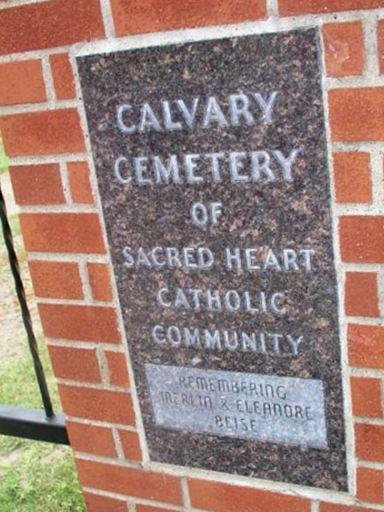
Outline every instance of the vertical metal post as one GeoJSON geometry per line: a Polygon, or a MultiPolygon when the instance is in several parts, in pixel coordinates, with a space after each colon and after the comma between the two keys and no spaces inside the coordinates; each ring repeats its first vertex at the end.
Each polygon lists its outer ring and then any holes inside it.
{"type": "Polygon", "coordinates": [[[24,326],[27,334],[28,342],[41,395],[45,411],[47,418],[52,418],[54,415],[52,404],[42,364],[39,356],[36,338],[34,334],[30,312],[26,301],[25,290],[21,279],[18,260],[14,247],[11,229],[7,216],[5,201],[0,185],[0,215],[5,244],[8,252],[9,261],[15,284],[16,291],[21,311],[24,326]]]}

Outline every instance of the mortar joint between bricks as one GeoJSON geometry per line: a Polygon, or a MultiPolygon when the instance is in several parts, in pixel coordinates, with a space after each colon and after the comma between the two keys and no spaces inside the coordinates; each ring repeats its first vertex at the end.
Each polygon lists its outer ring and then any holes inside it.
{"type": "Polygon", "coordinates": [[[42,113],[46,113],[60,110],[73,109],[75,108],[74,100],[61,100],[49,99],[45,102],[26,104],[21,104],[4,106],[0,106],[0,115],[2,116],[21,115],[25,114],[42,113]]]}
{"type": "Polygon", "coordinates": [[[59,164],[61,180],[65,199],[67,204],[68,205],[72,206],[73,204],[70,188],[68,173],[68,170],[66,164],[67,163],[61,162],[59,164]]]}
{"type": "Polygon", "coordinates": [[[18,156],[10,157],[10,165],[16,166],[21,165],[35,165],[59,163],[71,161],[78,162],[82,162],[88,158],[88,154],[83,152],[79,153],[64,153],[60,155],[36,155],[18,156]]]}
{"type": "Polygon", "coordinates": [[[378,38],[378,13],[370,13],[368,10],[362,18],[365,63],[364,75],[373,79],[377,79],[380,78],[379,65],[378,38]]]}
{"type": "Polygon", "coordinates": [[[100,4],[105,32],[107,39],[112,39],[116,37],[115,30],[114,21],[111,4],[110,0],[100,0],[100,4]]]}
{"type": "Polygon", "coordinates": [[[96,306],[100,308],[109,308],[114,306],[113,302],[96,301],[91,298],[84,297],[83,299],[68,299],[54,298],[38,297],[39,304],[59,305],[66,306],[96,306]]]}
{"type": "Polygon", "coordinates": [[[353,324],[358,324],[375,327],[382,327],[384,324],[384,319],[382,318],[366,317],[350,316],[346,316],[346,321],[348,325],[353,324]]]}
{"type": "Polygon", "coordinates": [[[91,304],[94,302],[93,297],[92,291],[89,279],[88,266],[87,268],[88,262],[87,260],[81,260],[79,263],[79,270],[80,278],[82,285],[84,300],[87,304],[91,304]]]}
{"type": "Polygon", "coordinates": [[[319,501],[312,501],[311,504],[311,512],[319,512],[319,501]]]}
{"type": "Polygon", "coordinates": [[[134,426],[119,424],[108,422],[92,419],[81,418],[76,416],[67,415],[67,420],[85,425],[90,425],[112,429],[114,427],[120,430],[125,430],[131,432],[137,432],[134,426]]]}
{"type": "Polygon", "coordinates": [[[106,457],[87,453],[78,451],[76,451],[76,458],[80,460],[103,463],[108,464],[112,466],[117,466],[121,468],[129,468],[139,470],[143,470],[143,467],[141,463],[135,461],[131,461],[126,459],[119,459],[115,457],[106,457]]]}
{"type": "Polygon", "coordinates": [[[128,512],[136,512],[136,504],[133,498],[128,498],[127,502],[127,506],[128,512]]]}
{"type": "Polygon", "coordinates": [[[186,477],[182,477],[180,482],[182,491],[183,503],[183,508],[186,512],[191,510],[191,503],[189,491],[188,482],[188,478],[186,477]]]}
{"type": "Polygon", "coordinates": [[[103,349],[99,346],[97,346],[96,351],[98,362],[102,379],[102,383],[108,386],[110,385],[109,372],[109,370],[105,353],[103,349]]]}
{"type": "Polygon", "coordinates": [[[10,8],[27,5],[32,4],[37,4],[47,2],[51,0],[7,0],[7,2],[3,4],[0,4],[0,10],[10,9],[10,8]]]}
{"type": "Polygon", "coordinates": [[[30,205],[26,206],[22,205],[19,206],[21,213],[30,214],[40,213],[55,214],[55,213],[62,214],[97,214],[98,212],[93,205],[80,204],[76,204],[72,203],[68,204],[44,205],[43,204],[37,205],[30,205]]]}
{"type": "Polygon", "coordinates": [[[378,210],[383,214],[384,212],[384,184],[383,161],[383,151],[375,150],[370,153],[371,182],[373,202],[378,210]]]}
{"type": "Polygon", "coordinates": [[[378,303],[378,307],[381,321],[380,324],[384,322],[384,266],[383,266],[378,270],[377,275],[377,287],[378,303]]]}
{"type": "MultiPolygon", "coordinates": [[[[381,396],[380,397],[381,413],[384,418],[384,371],[383,374],[380,380],[380,392],[381,396]]],[[[384,486],[384,482],[383,480],[383,484],[384,486]]]]}
{"type": "Polygon", "coordinates": [[[124,451],[123,448],[119,433],[117,428],[115,426],[113,427],[112,428],[112,433],[116,451],[117,454],[119,459],[125,459],[124,451]]]}
{"type": "Polygon", "coordinates": [[[366,417],[354,416],[354,421],[355,425],[371,425],[384,426],[384,418],[376,418],[366,417]]]}
{"type": "Polygon", "coordinates": [[[361,368],[355,367],[351,367],[350,370],[350,376],[353,377],[377,378],[381,379],[384,378],[384,369],[380,370],[381,369],[361,368]]]}
{"type": "Polygon", "coordinates": [[[116,392],[122,394],[126,393],[127,394],[131,393],[129,388],[125,388],[118,386],[113,385],[103,382],[99,383],[95,383],[62,378],[57,378],[57,382],[63,386],[67,386],[86,389],[90,389],[98,391],[111,391],[116,392]]]}
{"type": "Polygon", "coordinates": [[[50,63],[49,56],[43,56],[42,59],[43,78],[44,80],[47,96],[48,104],[48,108],[52,109],[54,107],[56,100],[56,96],[53,78],[52,71],[50,63]]]}
{"type": "Polygon", "coordinates": [[[267,14],[268,17],[271,18],[278,18],[279,14],[279,11],[278,0],[266,0],[267,14]]]}

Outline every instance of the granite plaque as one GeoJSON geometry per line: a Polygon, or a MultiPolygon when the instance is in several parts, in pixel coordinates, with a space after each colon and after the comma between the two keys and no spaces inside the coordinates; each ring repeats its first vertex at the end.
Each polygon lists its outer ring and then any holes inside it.
{"type": "Polygon", "coordinates": [[[78,65],[105,223],[150,456],[155,461],[339,490],[347,490],[337,291],[334,263],[329,176],[321,79],[321,50],[316,28],[286,32],[189,43],[78,57],[78,65]]]}
{"type": "Polygon", "coordinates": [[[320,380],[250,374],[249,373],[198,369],[154,364],[146,364],[146,372],[156,424],[165,427],[176,430],[188,430],[194,432],[205,432],[227,437],[246,438],[283,444],[298,445],[319,448],[327,448],[323,386],[320,380]],[[177,410],[177,421],[175,421],[175,406],[177,410]]]}

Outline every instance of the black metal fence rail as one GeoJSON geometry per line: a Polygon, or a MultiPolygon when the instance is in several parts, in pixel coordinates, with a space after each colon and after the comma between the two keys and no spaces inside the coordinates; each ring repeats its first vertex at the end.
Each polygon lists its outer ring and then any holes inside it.
{"type": "Polygon", "coordinates": [[[26,331],[28,343],[42,400],[44,411],[27,409],[20,407],[13,407],[5,405],[0,405],[0,434],[10,435],[62,444],[69,444],[63,414],[55,415],[41,360],[39,354],[37,342],[33,329],[32,321],[26,298],[24,286],[21,278],[18,260],[14,247],[12,234],[7,214],[5,201],[0,184],[0,217],[5,245],[7,249],[9,262],[21,311],[22,320],[26,331]]]}

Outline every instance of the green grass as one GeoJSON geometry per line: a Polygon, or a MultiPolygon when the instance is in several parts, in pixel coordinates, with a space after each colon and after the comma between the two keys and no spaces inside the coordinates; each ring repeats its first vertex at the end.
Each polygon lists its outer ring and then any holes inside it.
{"type": "Polygon", "coordinates": [[[62,449],[54,450],[51,446],[40,443],[29,443],[19,448],[21,454],[17,456],[17,461],[7,465],[0,465],[0,512],[83,512],[84,508],[81,494],[76,477],[74,465],[71,455],[62,449]]]}
{"type": "Polygon", "coordinates": [[[21,228],[20,226],[18,214],[14,214],[10,216],[9,217],[9,222],[11,229],[13,237],[16,237],[20,235],[21,233],[21,228]]]}
{"type": "MultiPolygon", "coordinates": [[[[5,436],[0,436],[0,512],[84,512],[85,510],[76,474],[72,455],[69,448],[56,446],[46,443],[36,442],[5,436]]],[[[0,378],[0,403],[11,405],[20,405],[32,408],[41,408],[40,398],[29,352],[26,350],[18,359],[7,363],[2,368],[0,378]]],[[[47,351],[42,346],[41,351],[42,360],[47,372],[48,383],[52,394],[55,410],[58,410],[59,402],[52,374],[49,365],[47,351]]]]}
{"type": "MultiPolygon", "coordinates": [[[[70,448],[56,445],[0,435],[0,512],[85,512],[81,493],[70,448]]],[[[0,404],[4,404],[39,409],[43,408],[30,354],[27,345],[27,340],[23,329],[15,321],[16,348],[15,353],[9,361],[0,360],[0,404]]],[[[27,296],[30,300],[33,295],[32,287],[27,275],[26,255],[23,248],[17,214],[12,214],[9,219],[14,238],[15,247],[23,273],[27,296]]],[[[55,411],[60,411],[58,394],[49,361],[48,353],[44,342],[40,339],[39,348],[55,411]]],[[[10,272],[7,256],[0,231],[0,282],[3,292],[13,289],[13,281],[10,272]]],[[[4,297],[0,297],[0,334],[1,332],[1,312],[10,307],[16,319],[20,314],[15,295],[12,301],[8,295],[4,305],[4,297]]],[[[0,169],[0,174],[6,172],[8,169],[0,169]]],[[[1,139],[0,141],[0,162],[1,160],[1,139]]]]}
{"type": "Polygon", "coordinates": [[[9,161],[5,152],[5,148],[4,148],[2,139],[1,135],[1,131],[0,133],[0,175],[3,173],[8,171],[8,167],[9,161]]]}
{"type": "MultiPolygon", "coordinates": [[[[84,508],[70,448],[56,446],[45,443],[36,442],[5,436],[0,436],[0,512],[84,512],[84,508]]],[[[17,360],[5,364],[1,372],[0,387],[0,403],[36,408],[42,407],[30,356],[26,350],[17,360]]],[[[55,409],[59,407],[58,398],[53,379],[49,366],[47,352],[44,348],[41,352],[43,363],[46,369],[55,409]]]]}
{"type": "MultiPolygon", "coordinates": [[[[5,363],[1,371],[0,388],[0,403],[6,403],[9,405],[21,405],[32,408],[41,408],[41,399],[39,394],[31,356],[27,347],[27,338],[25,341],[25,349],[16,360],[5,363]]],[[[40,356],[46,375],[54,406],[56,410],[60,407],[59,400],[52,371],[50,366],[48,352],[43,341],[40,339],[38,343],[40,356]]]]}

